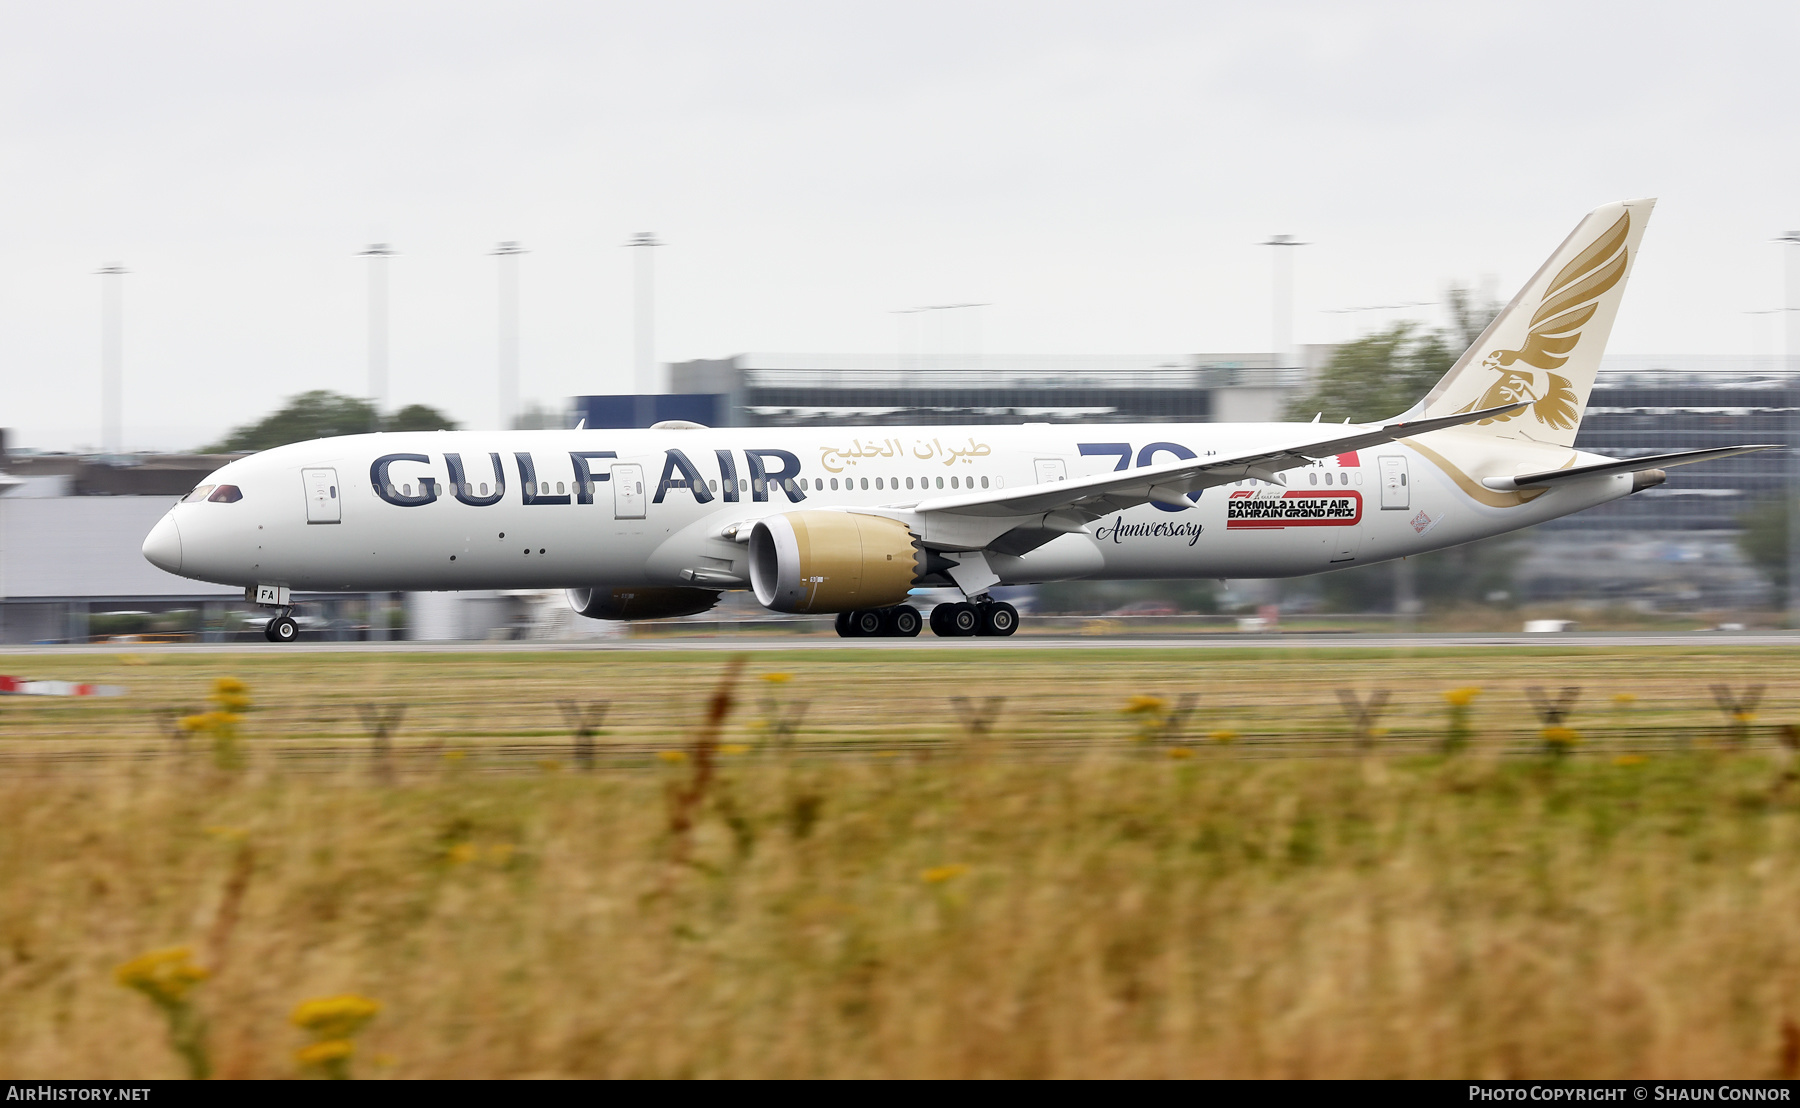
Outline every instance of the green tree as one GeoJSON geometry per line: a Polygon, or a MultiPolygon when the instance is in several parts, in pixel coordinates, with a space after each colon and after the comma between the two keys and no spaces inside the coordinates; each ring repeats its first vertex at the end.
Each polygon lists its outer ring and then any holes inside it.
{"type": "Polygon", "coordinates": [[[1289,403],[1286,418],[1304,421],[1320,415],[1323,422],[1376,422],[1394,417],[1417,403],[1481,334],[1500,311],[1500,304],[1455,282],[1446,289],[1444,302],[1450,325],[1442,331],[1426,331],[1416,322],[1402,323],[1341,346],[1320,373],[1311,392],[1289,403]]]}
{"type": "Polygon", "coordinates": [[[412,404],[399,409],[382,419],[382,429],[386,431],[421,431],[454,430],[458,428],[458,424],[436,409],[422,404],[412,404]]]}
{"type": "Polygon", "coordinates": [[[1447,372],[1459,354],[1439,332],[1420,331],[1417,323],[1402,323],[1340,346],[1315,380],[1313,391],[1289,403],[1286,418],[1304,421],[1319,413],[1323,422],[1378,422],[1391,418],[1411,407],[1447,372]]]}
{"type": "Polygon", "coordinates": [[[1785,592],[1788,584],[1788,512],[1783,498],[1776,497],[1763,501],[1739,516],[1740,530],[1737,536],[1738,547],[1769,579],[1776,589],[1785,592]]]}
{"type": "Polygon", "coordinates": [[[433,408],[419,404],[409,405],[382,419],[369,401],[324,390],[314,390],[289,398],[283,408],[256,423],[237,428],[224,439],[205,449],[209,453],[231,453],[260,451],[300,441],[380,430],[392,431],[454,429],[458,425],[433,408]]]}

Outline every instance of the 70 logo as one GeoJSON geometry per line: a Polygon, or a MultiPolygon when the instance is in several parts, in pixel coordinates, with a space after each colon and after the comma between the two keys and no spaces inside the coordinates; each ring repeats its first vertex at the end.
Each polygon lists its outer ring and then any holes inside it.
{"type": "MultiPolygon", "coordinates": [[[[1113,471],[1124,471],[1131,467],[1133,451],[1130,443],[1082,443],[1077,445],[1081,456],[1108,456],[1118,458],[1113,471]]],[[[1172,454],[1176,460],[1187,460],[1199,457],[1194,451],[1180,444],[1165,441],[1147,444],[1136,452],[1136,467],[1142,467],[1155,463],[1158,454],[1172,454]]],[[[1187,510],[1160,503],[1153,502],[1153,507],[1166,512],[1179,512],[1187,510]]],[[[1196,491],[1187,495],[1189,500],[1197,502],[1202,494],[1196,491]]]]}

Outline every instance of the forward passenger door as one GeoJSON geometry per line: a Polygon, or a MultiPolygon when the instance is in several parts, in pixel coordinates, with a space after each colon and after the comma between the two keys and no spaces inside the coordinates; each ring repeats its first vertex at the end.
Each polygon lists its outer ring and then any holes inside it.
{"type": "Polygon", "coordinates": [[[302,470],[303,484],[306,496],[308,524],[336,524],[341,522],[341,496],[334,468],[307,468],[302,470]]]}
{"type": "Polygon", "coordinates": [[[610,468],[610,483],[614,491],[616,519],[645,519],[646,494],[643,466],[635,464],[617,464],[610,468]]]}

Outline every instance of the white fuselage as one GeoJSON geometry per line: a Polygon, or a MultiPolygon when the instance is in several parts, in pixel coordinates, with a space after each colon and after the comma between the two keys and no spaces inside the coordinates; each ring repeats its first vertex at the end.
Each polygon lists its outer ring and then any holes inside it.
{"type": "MultiPolygon", "coordinates": [[[[232,462],[207,479],[242,491],[233,503],[191,499],[176,506],[145,543],[146,557],[190,578],[239,586],[276,585],[304,592],[681,585],[746,579],[745,546],[725,535],[730,525],[800,508],[901,509],[955,492],[1021,487],[1295,440],[1316,424],[1107,424],[880,428],[726,428],[395,433],[352,436],[289,445],[232,462]]],[[[1007,585],[1082,578],[1278,577],[1304,575],[1441,548],[1539,523],[1629,494],[1630,474],[1580,479],[1527,497],[1491,495],[1476,484],[1488,473],[1466,472],[1410,439],[1288,470],[1284,487],[1250,479],[1205,490],[1188,509],[1152,503],[1108,516],[1019,556],[989,555],[991,567],[1007,585]]],[[[1570,465],[1577,452],[1554,447],[1516,469],[1570,465]]]]}

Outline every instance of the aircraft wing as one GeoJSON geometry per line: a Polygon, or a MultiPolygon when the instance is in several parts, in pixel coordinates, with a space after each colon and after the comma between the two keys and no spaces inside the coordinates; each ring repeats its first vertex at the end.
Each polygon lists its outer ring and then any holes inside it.
{"type": "Polygon", "coordinates": [[[1685,451],[1638,457],[1617,461],[1508,477],[1487,478],[1483,482],[1487,487],[1502,491],[1546,487],[1582,478],[1673,467],[1724,458],[1762,450],[1780,448],[1780,444],[1762,444],[1685,451]]]}
{"type": "Polygon", "coordinates": [[[1250,477],[1281,485],[1280,471],[1310,464],[1316,460],[1517,411],[1524,404],[1512,404],[1435,418],[1392,423],[1376,427],[1362,425],[1347,433],[1292,442],[1272,448],[1184,460],[1011,489],[939,497],[919,502],[910,510],[922,516],[1013,517],[1056,513],[1044,523],[1052,530],[1077,530],[1084,523],[1152,501],[1191,508],[1186,494],[1250,477]]]}

